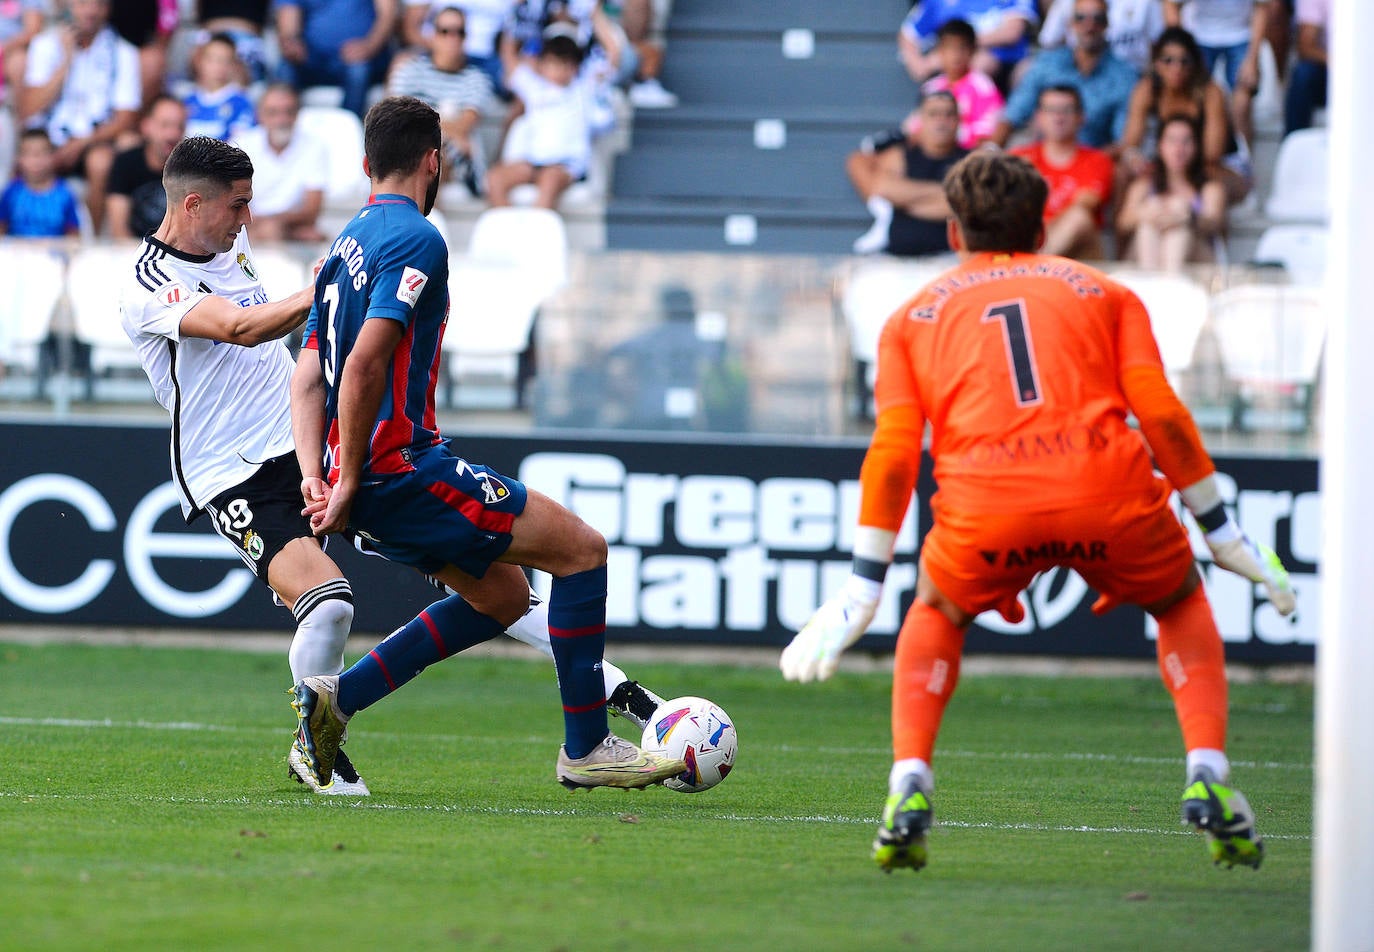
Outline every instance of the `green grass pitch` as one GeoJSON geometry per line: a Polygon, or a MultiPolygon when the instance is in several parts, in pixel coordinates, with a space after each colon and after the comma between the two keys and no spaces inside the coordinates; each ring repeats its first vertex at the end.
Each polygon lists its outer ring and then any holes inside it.
{"type": "Polygon", "coordinates": [[[871,863],[869,848],[889,766],[888,676],[842,672],[824,685],[787,685],[773,669],[643,664],[629,671],[660,693],[708,695],[726,708],[740,730],[737,770],[706,793],[565,791],[552,778],[561,725],[551,667],[536,660],[451,659],[352,722],[349,749],[374,793],[362,802],[316,797],[285,777],[291,726],[285,657],[209,650],[0,645],[0,947],[8,950],[335,949],[669,950],[673,949],[1284,950],[1308,947],[1311,897],[1312,689],[1307,685],[1249,684],[1231,689],[1233,780],[1255,806],[1269,850],[1262,870],[1212,868],[1201,837],[1180,827],[1181,747],[1167,693],[1154,678],[965,677],[947,714],[936,761],[938,783],[928,869],[884,875],[871,863]]]}

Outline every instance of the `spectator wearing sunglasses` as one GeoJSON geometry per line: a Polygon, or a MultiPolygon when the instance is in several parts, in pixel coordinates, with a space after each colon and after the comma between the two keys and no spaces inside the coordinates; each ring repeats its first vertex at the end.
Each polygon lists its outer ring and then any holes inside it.
{"type": "Polygon", "coordinates": [[[1141,78],[1131,96],[1127,125],[1122,137],[1122,170],[1131,177],[1148,174],[1157,155],[1156,143],[1160,125],[1167,116],[1182,115],[1194,120],[1201,129],[1201,151],[1206,172],[1225,184],[1229,204],[1235,205],[1249,193],[1252,182],[1248,167],[1248,155],[1234,133],[1226,93],[1206,70],[1203,55],[1192,35],[1182,27],[1168,27],[1154,45],[1151,74],[1141,78]]]}
{"type": "Polygon", "coordinates": [[[1181,26],[1193,34],[1201,50],[1206,71],[1210,76],[1219,61],[1223,64],[1226,85],[1229,90],[1233,124],[1238,134],[1248,142],[1253,139],[1252,104],[1259,87],[1259,49],[1265,38],[1272,7],[1277,16],[1279,5],[1268,0],[1164,0],[1163,11],[1168,26],[1181,26]]]}
{"type": "Polygon", "coordinates": [[[519,0],[464,0],[460,4],[449,0],[404,0],[400,33],[404,45],[411,50],[423,51],[432,49],[434,42],[434,24],[442,10],[456,6],[462,10],[465,21],[463,47],[467,63],[480,69],[487,75],[494,90],[502,95],[502,67],[497,45],[502,28],[519,0]]]}
{"type": "Polygon", "coordinates": [[[448,173],[454,180],[462,182],[474,196],[482,195],[485,159],[476,130],[482,115],[490,111],[495,101],[492,84],[485,72],[469,62],[464,49],[467,17],[460,7],[452,5],[437,8],[432,17],[429,51],[407,59],[394,69],[388,84],[388,94],[394,96],[413,96],[429,104],[439,112],[443,139],[443,151],[448,173]]]}
{"type": "MultiPolygon", "coordinates": [[[[1151,46],[1166,25],[1160,0],[1108,0],[1108,23],[1105,36],[1111,51],[1120,59],[1130,64],[1141,73],[1149,67],[1151,46]]],[[[1077,37],[1071,26],[1076,0],[1053,0],[1046,13],[1037,40],[1041,50],[1076,45],[1077,37]]]]}
{"type": "Polygon", "coordinates": [[[1013,132],[1026,126],[1035,114],[1041,92],[1049,87],[1070,86],[1078,90],[1083,106],[1083,124],[1078,138],[1085,145],[1105,150],[1115,158],[1118,142],[1125,129],[1128,103],[1138,77],[1136,69],[1113,54],[1106,39],[1109,22],[1107,0],[1074,0],[1071,22],[1075,39],[1074,45],[1041,51],[1011,92],[1003,118],[992,138],[998,145],[1005,145],[1013,132]]]}

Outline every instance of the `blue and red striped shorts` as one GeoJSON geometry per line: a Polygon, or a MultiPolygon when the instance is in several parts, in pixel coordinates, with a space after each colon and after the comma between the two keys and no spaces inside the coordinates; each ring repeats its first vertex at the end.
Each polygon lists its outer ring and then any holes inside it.
{"type": "Polygon", "coordinates": [[[523,483],[479,464],[470,463],[454,455],[443,443],[412,458],[413,472],[398,474],[365,474],[350,515],[350,528],[366,537],[380,555],[430,575],[450,564],[477,578],[510,547],[512,522],[525,508],[528,493],[523,483]]]}

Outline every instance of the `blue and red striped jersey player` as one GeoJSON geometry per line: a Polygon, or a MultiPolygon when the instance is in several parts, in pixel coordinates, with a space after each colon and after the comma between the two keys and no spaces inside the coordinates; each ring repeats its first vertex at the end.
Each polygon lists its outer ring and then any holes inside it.
{"type": "Polygon", "coordinates": [[[371,107],[364,122],[365,167],[374,194],[336,239],[319,272],[306,332],[309,350],[301,355],[292,382],[293,431],[303,474],[302,490],[315,534],[347,531],[363,538],[375,552],[432,576],[455,593],[429,606],[338,677],[306,677],[292,689],[298,720],[297,746],[317,778],[328,778],[349,717],[407,683],[428,665],[498,635],[528,609],[528,587],[522,566],[547,571],[552,578],[547,618],[564,715],[565,740],[556,760],[555,777],[567,787],[648,787],[685,771],[685,763],[647,752],[609,732],[602,668],[607,586],[607,544],[603,536],[567,509],[515,479],[453,454],[436,427],[434,393],[449,299],[446,243],[424,217],[432,208],[438,185],[441,139],[438,112],[412,97],[390,97],[371,107]]]}

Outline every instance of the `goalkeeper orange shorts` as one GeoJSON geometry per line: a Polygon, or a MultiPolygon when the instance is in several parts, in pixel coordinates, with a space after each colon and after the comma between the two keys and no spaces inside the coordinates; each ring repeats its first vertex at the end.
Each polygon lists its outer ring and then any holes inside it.
{"type": "Polygon", "coordinates": [[[1071,568],[1104,597],[1093,608],[1100,613],[1122,603],[1151,604],[1176,592],[1195,562],[1185,531],[1167,504],[1167,490],[1152,500],[1138,494],[1066,510],[979,514],[949,510],[936,502],[934,523],[924,541],[921,553],[922,569],[943,594],[970,615],[994,608],[1013,621],[1020,620],[1015,598],[1039,572],[1058,566],[1071,568]]]}

